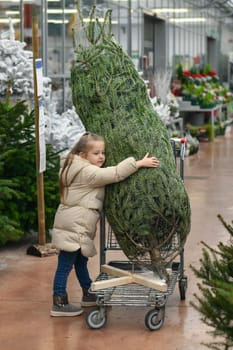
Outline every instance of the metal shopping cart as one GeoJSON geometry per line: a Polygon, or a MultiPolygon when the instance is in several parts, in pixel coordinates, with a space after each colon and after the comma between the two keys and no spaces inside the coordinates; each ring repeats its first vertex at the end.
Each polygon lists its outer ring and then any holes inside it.
{"type": "MultiPolygon", "coordinates": [[[[150,330],[158,330],[164,325],[165,311],[165,306],[168,298],[173,292],[177,282],[179,286],[180,299],[184,300],[186,296],[187,282],[187,277],[184,273],[184,248],[178,255],[180,260],[174,261],[166,268],[168,279],[166,280],[162,279],[149,269],[145,269],[144,265],[137,262],[131,261],[114,260],[106,263],[106,251],[120,250],[120,247],[110,226],[107,231],[104,213],[101,218],[100,229],[101,227],[100,256],[100,274],[92,284],[90,289],[90,293],[95,293],[97,298],[97,306],[89,311],[86,315],[86,322],[91,329],[98,329],[103,327],[107,321],[107,306],[137,306],[150,307],[145,316],[145,326],[150,330]]],[[[183,180],[184,176],[184,163],[186,138],[172,138],[171,141],[177,166],[178,166],[177,158],[179,159],[180,175],[183,180]]],[[[179,239],[175,234],[172,242],[172,246],[169,246],[169,250],[176,249],[179,239]]]]}

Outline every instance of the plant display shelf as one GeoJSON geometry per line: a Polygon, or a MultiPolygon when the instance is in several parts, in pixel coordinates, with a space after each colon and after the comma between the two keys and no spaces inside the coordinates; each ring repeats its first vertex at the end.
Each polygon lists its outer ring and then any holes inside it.
{"type": "MultiPolygon", "coordinates": [[[[211,108],[202,108],[199,106],[192,106],[188,107],[180,106],[180,112],[182,116],[182,113],[187,113],[185,114],[196,112],[202,112],[207,114],[208,115],[209,113],[210,122],[213,132],[213,140],[214,138],[214,126],[216,118],[215,115],[217,112],[217,118],[221,121],[223,117],[223,105],[221,104],[219,104],[211,108]]],[[[184,118],[184,128],[185,126],[185,116],[184,118]]]]}

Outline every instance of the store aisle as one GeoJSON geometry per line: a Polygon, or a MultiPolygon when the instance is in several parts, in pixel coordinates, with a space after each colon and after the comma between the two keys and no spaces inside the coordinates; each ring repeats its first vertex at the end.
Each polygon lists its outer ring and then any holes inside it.
{"type": "MultiPolygon", "coordinates": [[[[52,299],[51,290],[53,275],[56,263],[56,256],[41,258],[26,255],[26,246],[14,247],[0,250],[0,332],[1,348],[5,350],[100,350],[104,349],[149,350],[203,350],[207,348],[201,343],[208,341],[210,337],[207,333],[208,329],[200,320],[200,316],[190,305],[190,301],[194,300],[193,293],[197,291],[197,282],[188,265],[198,266],[201,253],[201,239],[215,247],[219,240],[228,241],[228,235],[216,216],[220,212],[228,223],[233,219],[233,191],[232,187],[233,171],[233,130],[229,129],[225,136],[220,136],[212,143],[201,143],[198,154],[185,158],[185,185],[190,197],[192,212],[192,228],[185,247],[185,265],[188,278],[188,288],[185,301],[180,301],[179,291],[177,287],[167,302],[164,326],[158,331],[152,332],[146,329],[144,324],[145,308],[123,307],[112,307],[108,313],[108,320],[106,326],[99,330],[90,330],[85,321],[85,314],[72,318],[50,318],[49,313],[52,299]]],[[[68,289],[71,302],[79,302],[81,291],[72,273],[70,277],[68,289]]],[[[93,279],[98,272],[99,262],[97,257],[90,260],[90,269],[93,279]]]]}

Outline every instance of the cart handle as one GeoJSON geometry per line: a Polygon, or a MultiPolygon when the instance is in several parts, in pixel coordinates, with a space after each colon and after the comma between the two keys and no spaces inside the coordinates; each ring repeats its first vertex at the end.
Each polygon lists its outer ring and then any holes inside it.
{"type": "Polygon", "coordinates": [[[179,137],[172,137],[171,140],[175,141],[173,142],[178,142],[182,144],[186,144],[188,140],[187,141],[187,137],[177,138],[179,137]]]}

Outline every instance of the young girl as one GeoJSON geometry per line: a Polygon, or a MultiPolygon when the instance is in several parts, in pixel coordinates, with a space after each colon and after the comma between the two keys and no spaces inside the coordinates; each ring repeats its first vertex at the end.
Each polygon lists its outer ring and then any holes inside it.
{"type": "Polygon", "coordinates": [[[159,167],[159,160],[155,157],[149,157],[147,153],[144,158],[137,161],[132,157],[125,159],[117,165],[105,168],[101,168],[105,162],[105,143],[102,137],[98,135],[90,133],[85,133],[65,158],[61,159],[61,167],[59,179],[61,202],[57,210],[55,217],[52,238],[52,242],[59,251],[57,268],[54,279],[53,290],[53,304],[51,312],[51,316],[76,316],[83,312],[82,308],[69,304],[66,289],[68,276],[73,266],[78,280],[83,291],[82,306],[90,306],[95,305],[96,298],[94,294],[88,293],[91,283],[92,282],[88,272],[87,265],[88,257],[92,257],[97,253],[93,241],[95,237],[98,222],[103,205],[104,197],[104,187],[109,184],[119,182],[136,172],[139,168],[146,167],[159,167]]]}

